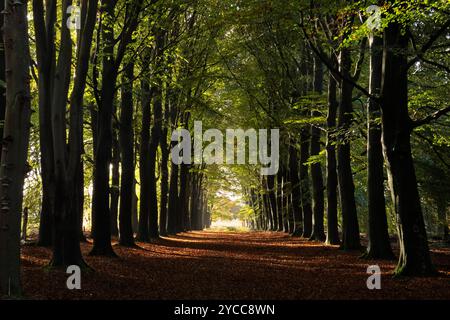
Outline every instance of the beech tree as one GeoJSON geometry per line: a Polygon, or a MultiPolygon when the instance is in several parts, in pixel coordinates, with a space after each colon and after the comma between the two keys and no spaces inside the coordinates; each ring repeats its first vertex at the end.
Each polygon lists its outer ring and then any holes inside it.
{"type": "MultiPolygon", "coordinates": [[[[368,215],[369,219],[368,224],[368,235],[369,243],[365,257],[369,258],[390,259],[394,258],[390,243],[388,231],[385,195],[383,157],[381,139],[381,126],[378,121],[380,116],[380,107],[375,99],[370,99],[367,107],[368,139],[367,145],[368,163],[368,215]]],[[[373,97],[380,97],[382,71],[383,39],[377,35],[370,35],[370,92],[373,97]]]]}
{"type": "Polygon", "coordinates": [[[112,125],[112,117],[114,100],[116,92],[116,82],[121,64],[132,36],[131,36],[138,26],[139,18],[139,14],[142,7],[142,1],[137,0],[126,4],[126,12],[119,42],[116,41],[115,37],[114,26],[118,1],[102,1],[101,4],[104,10],[102,13],[102,25],[101,40],[103,45],[102,60],[102,68],[101,89],[95,88],[97,97],[98,111],[97,125],[98,131],[98,140],[95,152],[94,188],[92,205],[92,232],[94,240],[94,246],[90,255],[97,255],[116,256],[111,245],[111,221],[109,201],[109,194],[110,190],[109,181],[109,165],[111,162],[111,153],[113,140],[112,125]]]}
{"type": "Polygon", "coordinates": [[[17,296],[21,294],[20,270],[20,236],[23,192],[24,180],[28,170],[27,155],[29,142],[31,109],[30,80],[30,56],[28,34],[27,1],[17,4],[7,1],[4,8],[4,14],[3,35],[5,64],[6,96],[6,110],[3,134],[3,146],[1,158],[0,178],[1,182],[0,196],[1,200],[0,227],[0,294],[8,296],[17,296]]]}

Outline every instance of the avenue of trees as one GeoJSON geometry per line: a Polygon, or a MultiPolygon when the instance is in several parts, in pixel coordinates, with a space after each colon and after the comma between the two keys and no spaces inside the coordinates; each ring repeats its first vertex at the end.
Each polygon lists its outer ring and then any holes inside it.
{"type": "Polygon", "coordinates": [[[398,259],[396,276],[424,276],[436,273],[430,257],[429,238],[449,241],[447,213],[450,205],[450,106],[447,99],[450,86],[450,2],[438,0],[381,0],[377,1],[281,0],[6,0],[0,2],[3,31],[0,58],[0,110],[2,142],[0,176],[0,295],[20,296],[20,246],[22,222],[37,223],[37,245],[52,248],[51,267],[77,265],[88,269],[79,246],[88,234],[93,241],[90,255],[116,257],[111,241],[116,238],[121,246],[134,247],[136,242],[151,242],[160,237],[209,227],[218,191],[226,189],[242,193],[248,206],[244,218],[252,229],[285,232],[291,235],[340,246],[341,250],[363,250],[362,259],[398,259]],[[275,176],[261,176],[259,165],[216,166],[177,164],[171,161],[172,131],[182,128],[193,131],[194,121],[202,121],[204,130],[211,128],[280,128],[280,168],[275,176]],[[397,236],[399,252],[392,251],[392,237],[397,236]],[[367,234],[368,248],[361,246],[361,233],[367,234]]]}

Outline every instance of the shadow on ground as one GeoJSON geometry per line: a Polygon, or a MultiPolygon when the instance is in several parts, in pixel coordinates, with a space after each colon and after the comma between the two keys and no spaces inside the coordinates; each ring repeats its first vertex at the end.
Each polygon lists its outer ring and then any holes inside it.
{"type": "Polygon", "coordinates": [[[436,249],[433,253],[433,261],[441,273],[440,277],[395,280],[391,275],[396,262],[360,260],[358,252],[342,252],[336,247],[290,237],[282,233],[266,232],[222,232],[207,231],[180,234],[176,236],[162,238],[151,244],[137,243],[143,249],[129,249],[115,246],[119,259],[86,256],[92,244],[82,244],[82,250],[88,263],[95,271],[82,274],[82,289],[71,291],[65,288],[67,276],[63,270],[49,271],[44,268],[50,259],[51,253],[49,249],[27,246],[22,249],[23,271],[23,283],[26,297],[33,299],[151,299],[281,299],[285,300],[302,299],[450,299],[450,250],[446,248],[436,249]],[[368,290],[366,285],[368,265],[378,264],[382,271],[382,290],[368,290]]]}

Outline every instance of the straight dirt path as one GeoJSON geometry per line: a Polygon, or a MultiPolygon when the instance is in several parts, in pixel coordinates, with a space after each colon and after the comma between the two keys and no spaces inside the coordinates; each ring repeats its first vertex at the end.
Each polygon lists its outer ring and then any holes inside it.
{"type": "MultiPolygon", "coordinates": [[[[168,238],[163,238],[152,244],[138,243],[140,249],[114,247],[120,259],[86,257],[86,261],[95,271],[82,274],[82,289],[70,291],[66,288],[67,276],[64,271],[49,271],[44,268],[50,259],[51,253],[49,249],[27,246],[22,249],[23,269],[23,284],[27,298],[48,299],[216,299],[405,299],[450,299],[450,249],[433,249],[433,261],[442,274],[438,277],[428,278],[393,280],[391,274],[396,262],[370,261],[360,260],[358,252],[346,253],[335,247],[291,237],[281,233],[267,232],[250,232],[240,233],[205,231],[186,233],[168,238]],[[382,271],[381,290],[368,290],[366,285],[368,265],[379,265],[382,271]]],[[[81,246],[86,256],[92,246],[88,243],[81,246]]]]}

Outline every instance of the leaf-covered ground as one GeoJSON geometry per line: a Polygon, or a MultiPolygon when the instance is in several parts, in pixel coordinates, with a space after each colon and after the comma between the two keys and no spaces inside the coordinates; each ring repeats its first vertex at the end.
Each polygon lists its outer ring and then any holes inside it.
{"type": "Polygon", "coordinates": [[[437,278],[393,279],[391,275],[396,262],[360,260],[358,252],[346,253],[334,247],[290,237],[284,234],[267,232],[237,233],[208,231],[187,233],[169,238],[164,238],[152,244],[138,243],[140,249],[114,247],[120,258],[100,258],[87,256],[92,244],[83,244],[82,249],[88,263],[95,271],[82,273],[82,289],[70,291],[66,287],[67,276],[63,270],[49,270],[45,268],[51,255],[50,249],[24,245],[22,252],[22,278],[26,298],[39,299],[230,299],[450,299],[450,249],[435,248],[432,255],[433,261],[441,273],[437,278]],[[368,290],[366,285],[368,265],[378,264],[383,272],[381,290],[368,290]]]}

